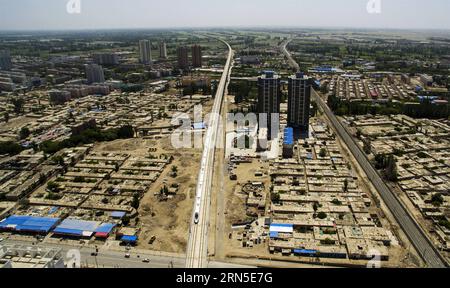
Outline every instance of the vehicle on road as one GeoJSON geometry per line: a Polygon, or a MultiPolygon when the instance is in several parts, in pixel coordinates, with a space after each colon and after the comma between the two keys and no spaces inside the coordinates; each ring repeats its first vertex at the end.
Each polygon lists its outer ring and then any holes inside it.
{"type": "Polygon", "coordinates": [[[130,258],[131,254],[130,256],[130,253],[126,253],[125,256],[125,258],[130,258]]]}
{"type": "Polygon", "coordinates": [[[141,261],[144,263],[149,263],[150,261],[150,259],[148,258],[146,258],[141,261]]]}

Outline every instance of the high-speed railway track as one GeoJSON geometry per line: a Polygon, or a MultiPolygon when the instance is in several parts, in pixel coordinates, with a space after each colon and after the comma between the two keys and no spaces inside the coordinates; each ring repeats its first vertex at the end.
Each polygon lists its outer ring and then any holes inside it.
{"type": "MultiPolygon", "coordinates": [[[[333,126],[336,132],[344,142],[360,165],[369,179],[377,190],[387,206],[404,232],[407,236],[426,265],[427,267],[438,268],[443,268],[448,267],[447,262],[437,249],[429,238],[413,218],[398,198],[390,189],[383,180],[379,174],[372,166],[362,150],[355,142],[352,137],[329,108],[325,102],[316,91],[312,90],[312,95],[317,103],[323,111],[333,126]]],[[[291,66],[298,69],[298,65],[287,50],[287,46],[290,41],[290,39],[282,44],[281,48],[288,59],[291,66]]]]}
{"type": "Polygon", "coordinates": [[[233,51],[227,42],[219,38],[216,38],[227,46],[228,50],[228,55],[222,76],[218,85],[213,106],[207,127],[206,135],[204,141],[203,149],[197,183],[194,209],[191,221],[186,258],[186,268],[203,268],[207,267],[207,256],[208,230],[210,221],[209,214],[214,165],[214,159],[215,151],[219,129],[220,114],[223,101],[227,86],[230,80],[230,74],[233,56],[233,51]]]}

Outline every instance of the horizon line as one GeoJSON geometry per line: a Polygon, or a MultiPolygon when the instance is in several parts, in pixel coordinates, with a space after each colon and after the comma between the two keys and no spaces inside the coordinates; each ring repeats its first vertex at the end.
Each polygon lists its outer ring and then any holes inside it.
{"type": "Polygon", "coordinates": [[[177,26],[169,27],[171,26],[163,27],[126,27],[108,28],[104,27],[100,28],[55,28],[35,29],[31,28],[21,29],[0,29],[0,33],[9,32],[72,32],[95,31],[143,30],[196,30],[229,29],[234,30],[239,29],[274,29],[278,30],[283,29],[314,29],[337,30],[370,30],[393,31],[409,31],[418,32],[429,31],[450,32],[450,28],[425,28],[413,27],[409,28],[391,27],[361,27],[339,26],[286,26],[248,25],[236,26],[230,25],[232,26],[177,26]]]}

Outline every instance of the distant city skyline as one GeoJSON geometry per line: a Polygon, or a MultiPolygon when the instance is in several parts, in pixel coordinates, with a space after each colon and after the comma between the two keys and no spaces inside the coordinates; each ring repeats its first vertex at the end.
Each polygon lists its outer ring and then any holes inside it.
{"type": "Polygon", "coordinates": [[[234,27],[303,27],[409,29],[435,29],[446,30],[450,29],[450,19],[446,16],[450,10],[450,0],[432,0],[428,1],[410,0],[381,0],[381,13],[369,13],[366,8],[369,0],[317,0],[313,1],[299,0],[281,0],[276,2],[267,0],[230,0],[226,1],[196,0],[167,0],[163,1],[135,0],[130,1],[116,0],[81,0],[81,13],[68,14],[66,7],[69,0],[22,0],[18,1],[8,0],[0,0],[0,30],[71,30],[161,28],[234,27]]]}

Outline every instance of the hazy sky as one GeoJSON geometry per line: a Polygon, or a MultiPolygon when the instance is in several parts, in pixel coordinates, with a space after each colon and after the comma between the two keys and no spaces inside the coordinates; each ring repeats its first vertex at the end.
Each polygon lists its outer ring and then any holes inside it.
{"type": "Polygon", "coordinates": [[[0,0],[0,30],[80,29],[127,28],[147,28],[249,26],[259,27],[264,26],[287,27],[334,27],[375,28],[450,29],[450,0],[381,0],[381,14],[368,14],[366,7],[368,0],[157,0],[81,0],[81,14],[69,14],[66,9],[66,5],[70,0],[0,0]]]}

